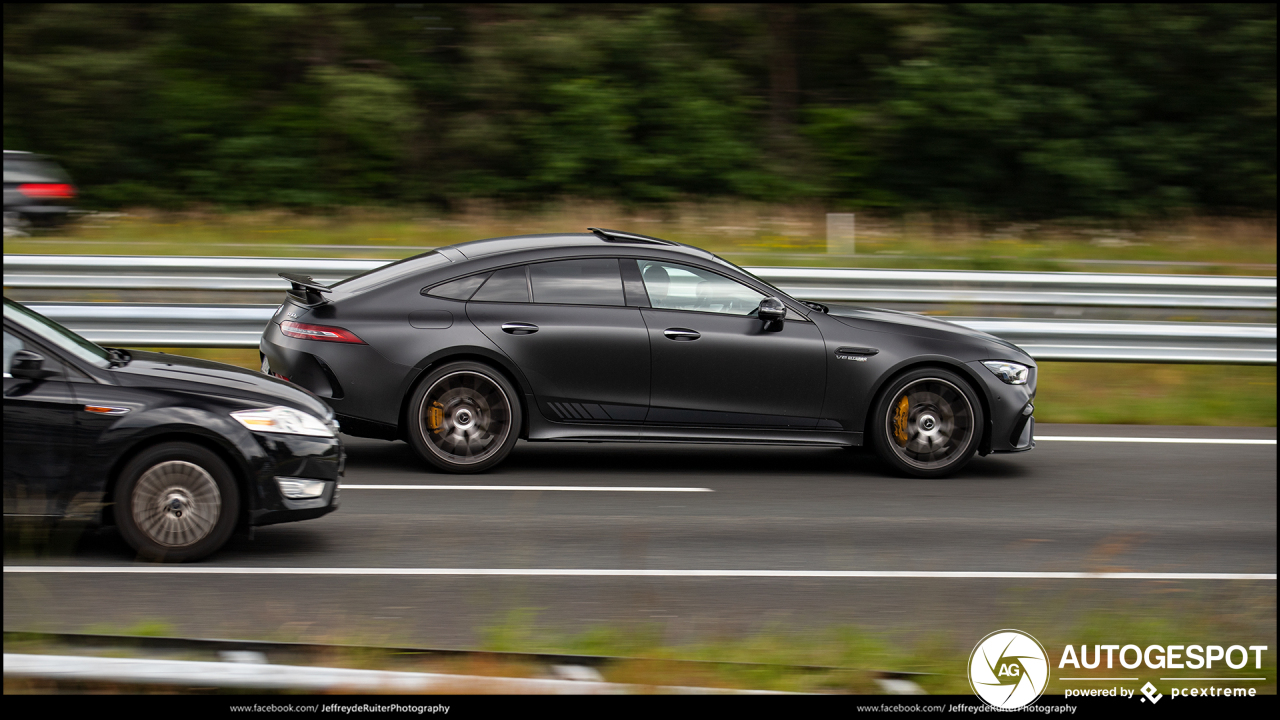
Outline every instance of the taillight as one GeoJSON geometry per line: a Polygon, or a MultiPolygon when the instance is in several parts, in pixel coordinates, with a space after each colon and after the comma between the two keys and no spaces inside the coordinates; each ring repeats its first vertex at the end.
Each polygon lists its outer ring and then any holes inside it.
{"type": "Polygon", "coordinates": [[[347,343],[366,344],[361,339],[349,331],[338,327],[326,326],[303,323],[292,321],[285,321],[280,324],[281,332],[289,337],[303,339],[347,343]]]}
{"type": "Polygon", "coordinates": [[[28,183],[19,185],[18,191],[24,195],[31,198],[71,199],[76,196],[75,190],[72,185],[64,183],[28,183]]]}

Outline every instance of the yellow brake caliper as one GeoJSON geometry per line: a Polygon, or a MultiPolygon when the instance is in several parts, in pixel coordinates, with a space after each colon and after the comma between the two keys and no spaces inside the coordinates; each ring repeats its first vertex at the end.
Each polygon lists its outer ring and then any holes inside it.
{"type": "Polygon", "coordinates": [[[433,432],[438,432],[443,422],[443,406],[438,402],[434,402],[430,408],[428,414],[428,427],[433,432]]]}
{"type": "Polygon", "coordinates": [[[903,447],[907,444],[908,438],[907,432],[908,414],[908,399],[904,396],[897,405],[894,412],[893,421],[893,431],[894,437],[899,446],[903,447]]]}

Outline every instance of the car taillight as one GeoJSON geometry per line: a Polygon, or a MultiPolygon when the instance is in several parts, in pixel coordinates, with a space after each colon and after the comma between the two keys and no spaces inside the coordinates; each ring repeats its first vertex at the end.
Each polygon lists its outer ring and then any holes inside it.
{"type": "Polygon", "coordinates": [[[292,321],[285,321],[280,324],[281,332],[289,337],[303,339],[347,343],[366,344],[361,339],[349,331],[338,327],[326,326],[303,323],[292,321]]]}
{"type": "Polygon", "coordinates": [[[72,185],[64,183],[28,183],[19,185],[18,189],[20,193],[31,198],[71,199],[76,196],[75,190],[72,185]]]}

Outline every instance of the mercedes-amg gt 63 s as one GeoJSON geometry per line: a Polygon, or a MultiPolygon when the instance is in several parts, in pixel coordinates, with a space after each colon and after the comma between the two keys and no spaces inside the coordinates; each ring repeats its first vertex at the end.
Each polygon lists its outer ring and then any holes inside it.
{"type": "Polygon", "coordinates": [[[951,323],[912,314],[872,309],[833,311],[822,304],[797,300],[725,260],[695,247],[635,234],[592,228],[590,233],[517,236],[482,240],[439,248],[327,286],[297,274],[281,273],[293,285],[261,339],[262,370],[305,387],[328,402],[349,434],[406,441],[435,468],[456,473],[481,472],[503,461],[519,437],[532,441],[687,442],[859,446],[869,443],[890,466],[911,476],[938,477],[956,472],[975,455],[1032,449],[1036,365],[1014,344],[951,323]]]}

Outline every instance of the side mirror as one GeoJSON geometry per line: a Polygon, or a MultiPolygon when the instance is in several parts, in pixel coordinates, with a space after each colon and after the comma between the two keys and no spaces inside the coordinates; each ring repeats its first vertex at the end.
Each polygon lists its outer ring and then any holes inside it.
{"type": "Polygon", "coordinates": [[[54,374],[50,371],[43,369],[44,357],[37,353],[26,350],[19,350],[14,353],[11,359],[9,373],[12,377],[36,380],[42,379],[54,374]]]}
{"type": "Polygon", "coordinates": [[[786,314],[786,306],[777,297],[767,297],[761,300],[757,311],[757,315],[765,324],[765,329],[772,331],[780,330],[786,314]]]}

